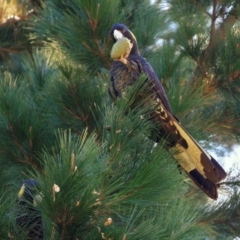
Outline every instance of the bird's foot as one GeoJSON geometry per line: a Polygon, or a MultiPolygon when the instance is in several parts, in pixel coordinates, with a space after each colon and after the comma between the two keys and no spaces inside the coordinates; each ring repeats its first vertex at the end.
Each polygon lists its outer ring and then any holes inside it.
{"type": "Polygon", "coordinates": [[[123,57],[123,55],[121,55],[120,59],[114,59],[121,62],[126,65],[127,65],[128,61],[127,58],[128,58],[131,51],[132,50],[128,50],[123,57]]]}
{"type": "MultiPolygon", "coordinates": [[[[123,56],[122,54],[121,57],[117,59],[113,59],[116,61],[122,62],[123,64],[127,65],[128,61],[126,57],[125,58],[126,55],[123,56]]],[[[128,57],[128,56],[127,55],[127,57],[128,57]]]]}
{"type": "Polygon", "coordinates": [[[126,65],[127,65],[128,61],[126,57],[125,59],[125,55],[124,57],[121,55],[120,59],[117,60],[121,62],[126,65]]]}

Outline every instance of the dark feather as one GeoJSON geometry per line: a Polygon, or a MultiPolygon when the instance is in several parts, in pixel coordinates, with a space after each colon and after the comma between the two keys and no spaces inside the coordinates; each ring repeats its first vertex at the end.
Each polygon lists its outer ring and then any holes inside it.
{"type": "Polygon", "coordinates": [[[37,181],[32,179],[28,179],[23,182],[24,193],[20,196],[19,195],[16,201],[16,218],[17,234],[22,234],[26,235],[26,240],[43,240],[44,238],[44,234],[42,218],[40,211],[34,206],[34,196],[36,192],[38,185],[37,181]]]}
{"type": "Polygon", "coordinates": [[[173,155],[174,157],[197,186],[208,195],[211,199],[217,199],[217,190],[219,186],[219,182],[226,178],[226,173],[222,167],[205,151],[199,145],[187,132],[180,124],[176,117],[173,116],[172,110],[168,99],[164,89],[156,74],[149,63],[139,53],[136,39],[129,29],[124,24],[115,24],[110,31],[115,43],[117,41],[114,37],[114,30],[120,31],[124,37],[128,37],[133,44],[133,47],[127,59],[127,65],[119,61],[113,61],[110,73],[110,78],[109,93],[113,100],[121,97],[126,88],[134,84],[142,73],[147,76],[146,83],[150,86],[152,90],[150,94],[154,96],[153,100],[156,106],[151,114],[151,119],[158,127],[158,131],[155,135],[155,140],[164,137],[166,144],[166,148],[170,151],[174,152],[173,155]]]}
{"type": "Polygon", "coordinates": [[[162,85],[158,79],[157,76],[151,66],[147,61],[147,60],[140,55],[136,54],[130,54],[128,58],[128,64],[127,66],[122,63],[118,61],[114,61],[111,68],[110,75],[110,85],[109,92],[113,99],[117,97],[121,97],[121,92],[124,91],[125,87],[130,86],[137,80],[142,73],[146,74],[149,85],[155,90],[156,96],[160,99],[162,103],[169,112],[172,112],[171,106],[168,99],[164,89],[162,85]]]}

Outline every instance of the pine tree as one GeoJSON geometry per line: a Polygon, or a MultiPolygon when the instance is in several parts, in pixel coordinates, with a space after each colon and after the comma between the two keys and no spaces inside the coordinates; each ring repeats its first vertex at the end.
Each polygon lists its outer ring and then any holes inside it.
{"type": "MultiPolygon", "coordinates": [[[[147,109],[144,102],[138,102],[133,109],[129,109],[129,102],[135,101],[136,92],[141,91],[142,79],[126,92],[126,97],[118,100],[113,104],[108,95],[109,71],[111,65],[110,52],[113,43],[109,36],[109,31],[114,22],[122,22],[130,28],[137,38],[141,54],[149,60],[164,86],[174,112],[182,124],[207,150],[214,144],[228,146],[238,141],[240,125],[239,119],[240,115],[239,103],[240,71],[239,25],[240,7],[239,1],[214,0],[212,1],[176,0],[157,1],[95,0],[46,1],[32,1],[34,13],[24,26],[23,38],[28,42],[17,54],[21,68],[17,72],[3,66],[0,78],[0,164],[1,168],[0,183],[1,187],[0,210],[0,239],[24,239],[17,234],[14,208],[18,192],[24,179],[31,178],[38,180],[41,201],[37,201],[37,207],[43,217],[45,239],[132,239],[233,239],[240,236],[239,215],[239,177],[229,173],[228,179],[220,185],[221,190],[218,202],[211,200],[195,187],[161,143],[156,144],[146,137],[153,126],[141,116],[147,109]]],[[[5,42],[9,32],[0,35],[0,47],[5,42]]],[[[12,43],[11,49],[16,49],[18,43],[12,43]]]]}

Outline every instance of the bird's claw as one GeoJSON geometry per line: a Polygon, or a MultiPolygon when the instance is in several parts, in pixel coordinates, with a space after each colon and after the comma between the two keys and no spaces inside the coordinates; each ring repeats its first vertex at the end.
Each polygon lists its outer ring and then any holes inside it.
{"type": "Polygon", "coordinates": [[[119,61],[126,65],[127,65],[128,61],[127,58],[129,57],[130,51],[129,49],[125,54],[124,57],[122,54],[121,57],[118,59],[114,59],[117,61],[119,61]]]}
{"type": "Polygon", "coordinates": [[[127,65],[128,60],[127,59],[125,56],[127,55],[123,56],[122,54],[119,60],[121,62],[126,65],[127,65]]]}

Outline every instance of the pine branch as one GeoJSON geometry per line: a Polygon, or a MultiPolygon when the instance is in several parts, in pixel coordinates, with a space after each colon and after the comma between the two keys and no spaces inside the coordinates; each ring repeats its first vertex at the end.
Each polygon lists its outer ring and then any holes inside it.
{"type": "MultiPolygon", "coordinates": [[[[46,47],[32,54],[27,61],[21,58],[21,62],[24,66],[19,85],[9,85],[10,80],[1,81],[0,95],[1,119],[1,166],[3,170],[0,179],[0,187],[4,190],[9,178],[15,185],[25,172],[38,181],[43,196],[40,207],[44,217],[45,239],[92,239],[102,238],[109,239],[202,239],[226,236],[232,238],[237,231],[232,223],[237,221],[239,216],[237,204],[229,205],[227,197],[223,199],[226,204],[220,208],[221,204],[213,203],[198,193],[179,171],[177,164],[162,146],[162,142],[155,144],[148,137],[153,126],[143,116],[151,107],[147,98],[137,105],[135,90],[142,89],[142,83],[135,89],[130,89],[125,98],[116,100],[117,108],[109,103],[106,83],[109,76],[107,68],[110,64],[108,53],[112,44],[107,35],[112,23],[120,21],[129,23],[140,44],[141,48],[160,78],[165,80],[174,112],[180,115],[182,124],[192,131],[200,139],[205,140],[203,130],[209,135],[215,130],[222,137],[224,131],[230,133],[237,128],[239,105],[234,109],[226,107],[223,97],[215,94],[216,87],[225,88],[225,78],[237,84],[233,88],[237,96],[239,89],[237,85],[239,72],[238,53],[237,48],[231,47],[236,45],[237,33],[232,42],[228,35],[227,29],[234,22],[219,1],[202,1],[201,6],[198,0],[174,1],[173,21],[180,22],[177,45],[182,46],[183,52],[179,52],[175,44],[169,41],[169,46],[162,45],[158,52],[153,47],[157,36],[170,27],[171,15],[167,14],[160,20],[158,11],[147,7],[148,2],[139,0],[131,1],[123,0],[119,1],[103,0],[84,1],[72,0],[68,1],[46,0],[43,5],[41,16],[34,23],[39,36],[34,40],[47,39],[46,47]],[[200,74],[212,83],[209,88],[212,94],[204,95],[204,83],[195,86],[189,81],[196,66],[194,61],[202,54],[202,63],[199,59],[198,67],[202,67],[200,74]],[[203,48],[217,55],[216,70],[206,70],[213,55],[204,60],[203,48]],[[95,128],[99,135],[83,133],[85,126],[92,132],[95,128]],[[65,131],[54,137],[55,129],[72,129],[65,131]],[[216,29],[217,20],[224,16],[222,24],[216,29]],[[59,192],[53,193],[52,188],[56,183],[59,187],[59,192]],[[110,225],[105,225],[106,217],[113,220],[110,225]],[[46,64],[45,56],[54,55],[47,60],[52,64],[46,64]],[[208,27],[209,17],[212,21],[212,28],[208,27]],[[134,104],[133,108],[129,112],[129,104],[134,104]],[[207,10],[214,5],[213,13],[207,10]],[[207,36],[211,30],[210,41],[207,36]],[[227,231],[224,226],[235,232],[227,231]],[[206,67],[205,60],[209,62],[206,67]],[[3,178],[5,185],[1,184],[3,178]]],[[[230,192],[238,187],[239,179],[228,179],[220,187],[230,192]]],[[[0,229],[4,229],[4,218],[1,219],[0,229]]],[[[1,217],[6,213],[0,208],[1,217]]],[[[239,198],[231,199],[239,204],[239,198]]],[[[224,143],[222,138],[218,141],[224,143]]],[[[41,3],[37,0],[36,5],[41,3]]]]}
{"type": "MultiPolygon", "coordinates": [[[[232,28],[232,27],[236,22],[238,20],[238,16],[236,16],[236,6],[233,7],[226,18],[223,21],[219,27],[220,28],[215,29],[215,23],[217,16],[216,10],[216,6],[214,4],[215,8],[213,6],[213,14],[211,17],[212,24],[211,25],[211,31],[210,40],[208,46],[202,51],[199,64],[202,66],[204,63],[208,62],[210,57],[212,53],[215,49],[217,45],[225,39],[226,35],[228,30],[232,28]]],[[[214,1],[215,3],[217,2],[215,1],[214,1]]]]}
{"type": "Polygon", "coordinates": [[[200,3],[199,3],[195,0],[191,0],[191,2],[195,5],[196,5],[197,8],[203,12],[208,16],[211,18],[213,16],[203,8],[200,3]]]}
{"type": "Polygon", "coordinates": [[[26,30],[25,28],[28,23],[35,14],[36,16],[36,12],[33,8],[32,10],[27,12],[26,15],[22,15],[14,16],[8,19],[4,22],[0,23],[0,31],[2,39],[1,38],[2,42],[1,45],[6,47],[0,47],[0,52],[16,53],[23,50],[28,46],[29,48],[30,43],[24,35],[25,33],[26,35],[26,30]]]}
{"type": "MultiPolygon", "coordinates": [[[[28,164],[32,166],[38,170],[39,172],[43,172],[43,170],[40,165],[39,165],[35,162],[33,158],[34,158],[32,154],[32,139],[29,139],[29,147],[31,154],[28,154],[26,150],[21,142],[18,138],[15,133],[12,125],[11,124],[8,126],[8,130],[9,130],[15,144],[19,150],[21,154],[24,158],[25,159],[16,158],[16,159],[18,162],[28,164]]],[[[29,130],[30,132],[32,131],[32,127],[30,126],[29,130]]]]}

